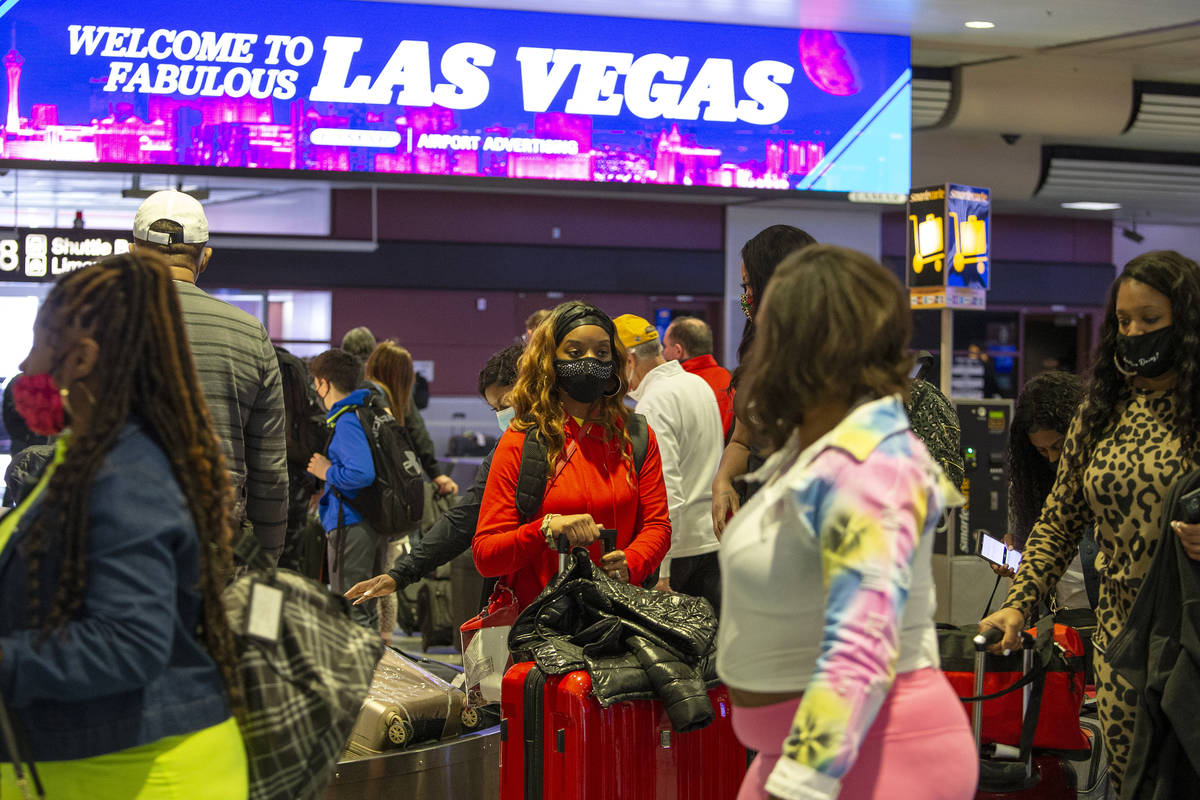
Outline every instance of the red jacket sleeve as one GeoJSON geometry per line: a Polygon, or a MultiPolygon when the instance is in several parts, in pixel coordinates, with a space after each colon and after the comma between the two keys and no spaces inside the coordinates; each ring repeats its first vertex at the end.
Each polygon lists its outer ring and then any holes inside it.
{"type": "Polygon", "coordinates": [[[671,526],[660,451],[654,433],[650,429],[647,453],[638,477],[638,507],[635,539],[624,548],[631,583],[640,584],[657,568],[670,549],[671,541],[671,526]]]}
{"type": "Polygon", "coordinates": [[[515,573],[544,555],[547,549],[541,531],[542,517],[538,518],[524,525],[520,525],[515,499],[525,433],[509,429],[501,438],[494,455],[481,504],[475,536],[472,545],[473,558],[480,574],[486,577],[498,577],[515,573]]]}

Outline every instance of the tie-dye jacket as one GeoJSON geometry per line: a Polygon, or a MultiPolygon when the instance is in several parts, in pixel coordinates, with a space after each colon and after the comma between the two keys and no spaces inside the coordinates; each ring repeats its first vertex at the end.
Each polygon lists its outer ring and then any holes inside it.
{"type": "MultiPolygon", "coordinates": [[[[800,454],[795,439],[766,463],[756,477],[769,481],[761,494],[768,500],[773,482],[803,519],[774,514],[763,516],[761,523],[788,527],[815,538],[814,554],[819,551],[824,610],[815,669],[807,682],[779,763],[767,783],[768,792],[784,798],[836,798],[841,779],[855,762],[859,748],[898,672],[938,666],[930,556],[934,530],[945,507],[960,497],[911,431],[899,397],[890,397],[858,405],[838,426],[800,454]]],[[[820,598],[812,598],[813,609],[819,609],[820,598]]]]}

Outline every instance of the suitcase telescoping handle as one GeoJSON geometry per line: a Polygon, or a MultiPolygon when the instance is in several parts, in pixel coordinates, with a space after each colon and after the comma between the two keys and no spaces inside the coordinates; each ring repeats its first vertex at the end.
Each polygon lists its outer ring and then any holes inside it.
{"type": "MultiPolygon", "coordinates": [[[[617,533],[616,529],[612,529],[602,528],[600,532],[600,539],[603,544],[603,552],[606,554],[615,550],[616,546],[617,533]]],[[[559,573],[561,574],[566,568],[568,557],[572,549],[568,541],[564,537],[559,537],[557,541],[557,548],[559,556],[559,573]]]]}
{"type": "MultiPolygon", "coordinates": [[[[979,697],[984,694],[983,690],[986,662],[987,648],[1001,641],[1003,637],[1003,630],[990,628],[973,637],[975,651],[974,680],[974,696],[979,697]]],[[[1026,632],[1022,630],[1021,637],[1023,652],[1023,674],[1028,675],[1033,668],[1035,639],[1026,632]]],[[[977,751],[981,751],[982,731],[982,700],[978,700],[973,703],[974,709],[972,716],[972,730],[977,751]]],[[[1032,688],[1030,683],[1023,686],[1022,722],[1027,712],[1032,688]]],[[[1011,751],[1019,756],[1019,749],[997,745],[998,749],[1003,747],[1007,751],[1011,751]]],[[[1027,778],[1032,765],[1030,759],[1026,765],[1027,778]]]]}

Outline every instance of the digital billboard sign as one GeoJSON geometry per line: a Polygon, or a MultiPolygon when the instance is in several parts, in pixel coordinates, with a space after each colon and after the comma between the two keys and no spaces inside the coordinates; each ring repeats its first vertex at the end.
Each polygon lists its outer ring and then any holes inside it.
{"type": "Polygon", "coordinates": [[[3,128],[3,160],[324,173],[370,173],[902,194],[909,186],[911,95],[910,46],[907,37],[345,0],[268,0],[113,4],[82,0],[9,0],[0,7],[0,36],[12,37],[4,63],[8,89],[3,128]]]}

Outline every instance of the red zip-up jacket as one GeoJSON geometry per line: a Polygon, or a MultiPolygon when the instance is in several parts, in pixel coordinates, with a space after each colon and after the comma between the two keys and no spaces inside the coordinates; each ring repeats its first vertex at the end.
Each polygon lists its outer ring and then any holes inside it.
{"type": "MultiPolygon", "coordinates": [[[[578,447],[556,478],[551,469],[540,515],[525,525],[520,525],[515,499],[525,432],[508,429],[497,444],[482,501],[473,546],[474,561],[482,576],[498,576],[515,594],[522,609],[531,603],[558,572],[558,554],[549,548],[541,531],[543,514],[590,514],[599,527],[617,529],[617,549],[624,551],[632,583],[639,584],[656,569],[670,548],[671,530],[661,458],[655,436],[651,430],[647,452],[641,470],[630,477],[631,469],[612,441],[605,441],[603,427],[588,422],[583,429],[570,417],[565,430],[568,446],[573,439],[578,447]]],[[[589,547],[594,562],[599,564],[604,550],[599,540],[589,547]]]]}

